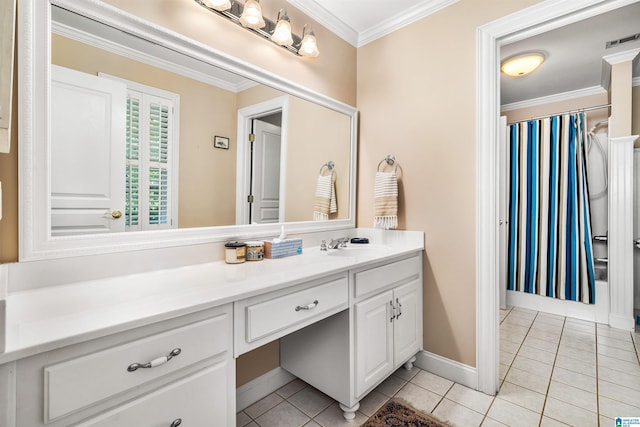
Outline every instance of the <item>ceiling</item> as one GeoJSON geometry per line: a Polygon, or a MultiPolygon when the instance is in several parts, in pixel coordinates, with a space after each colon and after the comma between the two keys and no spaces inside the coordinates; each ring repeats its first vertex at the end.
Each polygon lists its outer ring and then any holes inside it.
{"type": "MultiPolygon", "coordinates": [[[[562,94],[593,93],[604,90],[601,85],[608,80],[603,75],[603,56],[634,48],[640,48],[640,39],[614,48],[605,49],[606,41],[619,39],[640,32],[640,1],[628,6],[501,47],[501,59],[529,50],[543,51],[546,59],[542,66],[532,74],[517,78],[501,76],[501,103],[508,108],[539,98],[562,94]]],[[[389,3],[378,0],[286,0],[291,4],[353,45],[359,47],[452,4],[458,0],[393,0],[393,10],[400,11],[394,15],[389,15],[389,3]]],[[[640,78],[640,61],[637,57],[634,66],[634,77],[640,78]]]]}

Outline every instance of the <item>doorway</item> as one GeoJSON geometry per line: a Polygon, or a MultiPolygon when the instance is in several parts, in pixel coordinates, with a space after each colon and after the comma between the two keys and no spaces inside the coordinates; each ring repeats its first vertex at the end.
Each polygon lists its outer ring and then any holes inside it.
{"type": "Polygon", "coordinates": [[[249,106],[238,110],[238,144],[236,182],[236,224],[255,224],[276,223],[285,221],[284,213],[287,140],[288,106],[287,97],[279,97],[274,99],[249,106]]]}
{"type": "Polygon", "coordinates": [[[501,46],[633,3],[635,0],[574,0],[568,1],[548,0],[480,27],[477,31],[477,103],[476,114],[477,132],[476,155],[476,212],[476,343],[477,389],[492,396],[497,393],[499,386],[499,331],[498,324],[499,302],[499,220],[498,209],[499,195],[498,154],[500,98],[499,93],[499,54],[501,46]]]}

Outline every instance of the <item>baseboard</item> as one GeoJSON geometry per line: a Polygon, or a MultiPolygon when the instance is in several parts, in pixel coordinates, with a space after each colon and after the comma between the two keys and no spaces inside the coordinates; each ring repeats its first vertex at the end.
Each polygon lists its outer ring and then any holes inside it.
{"type": "Polygon", "coordinates": [[[251,405],[261,399],[274,392],[278,389],[295,379],[296,377],[279,366],[270,371],[241,386],[236,389],[236,411],[240,411],[251,405]]]}
{"type": "Polygon", "coordinates": [[[631,331],[635,330],[635,324],[633,316],[626,316],[610,313],[609,318],[609,327],[621,329],[631,331]]]}
{"type": "Polygon", "coordinates": [[[475,390],[478,388],[477,369],[459,362],[426,351],[422,351],[416,355],[417,359],[414,365],[422,369],[475,390]]]}

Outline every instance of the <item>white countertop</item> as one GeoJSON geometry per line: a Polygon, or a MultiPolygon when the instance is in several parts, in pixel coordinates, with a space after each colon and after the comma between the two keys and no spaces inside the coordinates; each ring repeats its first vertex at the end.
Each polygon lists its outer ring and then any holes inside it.
{"type": "Polygon", "coordinates": [[[224,304],[267,292],[298,284],[302,282],[397,257],[424,249],[423,232],[415,232],[371,230],[358,235],[371,238],[372,244],[360,252],[354,248],[338,255],[320,251],[318,247],[304,248],[303,254],[279,259],[268,259],[240,264],[226,264],[223,260],[219,261],[143,273],[126,275],[20,292],[8,295],[6,302],[6,340],[5,353],[0,354],[0,364],[35,354],[224,304]]]}

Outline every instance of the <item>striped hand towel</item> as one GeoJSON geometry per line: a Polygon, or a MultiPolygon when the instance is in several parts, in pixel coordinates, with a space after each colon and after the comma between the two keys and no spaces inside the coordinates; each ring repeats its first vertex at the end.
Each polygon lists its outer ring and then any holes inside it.
{"type": "Polygon", "coordinates": [[[398,184],[396,172],[377,172],[375,177],[374,196],[374,228],[387,229],[396,229],[398,225],[398,219],[397,215],[398,205],[398,184]]]}
{"type": "Polygon", "coordinates": [[[335,186],[333,173],[329,175],[319,175],[317,181],[315,195],[313,219],[316,221],[323,221],[329,219],[329,214],[337,212],[337,206],[335,190],[335,186]]]}

